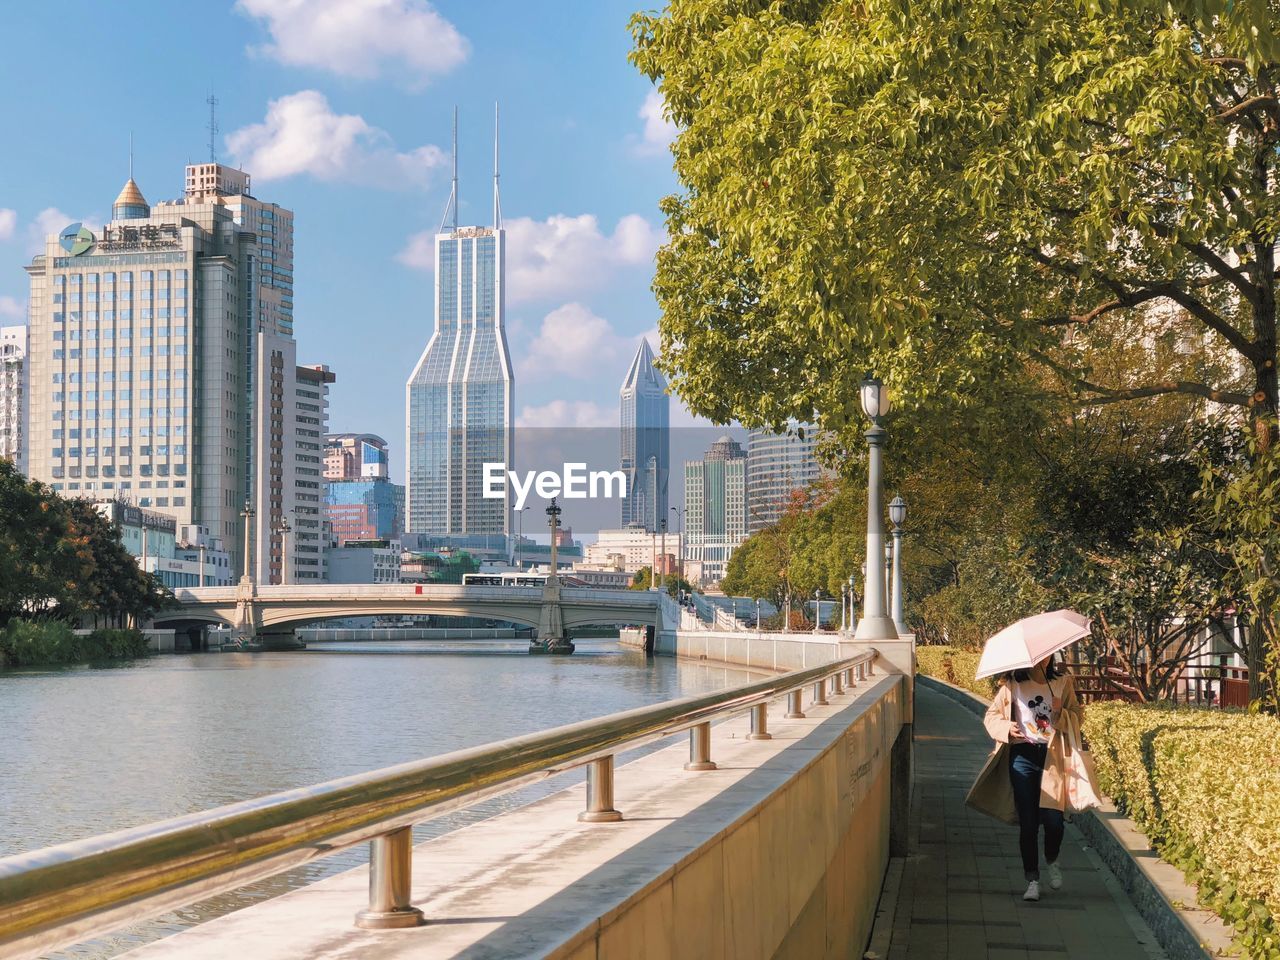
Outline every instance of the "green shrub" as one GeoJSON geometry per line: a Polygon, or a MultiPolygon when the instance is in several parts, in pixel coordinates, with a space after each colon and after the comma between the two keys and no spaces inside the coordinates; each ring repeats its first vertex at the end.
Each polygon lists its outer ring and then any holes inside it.
{"type": "Polygon", "coordinates": [[[1280,721],[1273,717],[1154,704],[1092,703],[1086,710],[1084,729],[1093,749],[1100,788],[1141,827],[1163,859],[1179,867],[1198,888],[1201,900],[1231,924],[1246,955],[1259,960],[1280,959],[1280,721]]]}
{"type": "Polygon", "coordinates": [[[917,669],[919,673],[962,687],[987,700],[993,696],[997,682],[990,677],[977,681],[974,677],[980,657],[980,652],[943,645],[925,645],[916,647],[917,669]]]}
{"type": "Polygon", "coordinates": [[[87,638],[89,650],[89,659],[126,659],[142,657],[148,653],[148,643],[144,634],[137,630],[127,629],[100,629],[92,632],[87,638]]]}
{"type": "Polygon", "coordinates": [[[87,635],[77,635],[66,622],[55,620],[32,621],[13,619],[0,632],[0,668],[6,665],[16,667],[36,665],[49,665],[140,657],[147,653],[147,640],[138,630],[116,629],[95,630],[87,635]]]}

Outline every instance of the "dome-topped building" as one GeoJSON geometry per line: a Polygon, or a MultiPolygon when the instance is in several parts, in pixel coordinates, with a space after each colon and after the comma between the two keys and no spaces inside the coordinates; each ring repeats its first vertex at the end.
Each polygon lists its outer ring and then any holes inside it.
{"type": "Polygon", "coordinates": [[[122,220],[142,219],[150,217],[150,208],[134,179],[131,176],[112,205],[112,220],[122,220]]]}

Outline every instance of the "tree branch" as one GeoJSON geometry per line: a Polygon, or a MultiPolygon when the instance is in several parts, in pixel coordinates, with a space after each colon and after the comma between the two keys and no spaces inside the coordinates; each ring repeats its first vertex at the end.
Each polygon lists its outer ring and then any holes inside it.
{"type": "Polygon", "coordinates": [[[1235,105],[1217,114],[1214,119],[1221,121],[1232,119],[1243,114],[1248,114],[1255,109],[1262,108],[1274,120],[1280,123],[1280,102],[1273,95],[1261,94],[1242,101],[1235,105]]]}
{"type": "Polygon", "coordinates": [[[1076,384],[1100,396],[1079,399],[1079,403],[1084,406],[1095,406],[1165,395],[1178,394],[1196,396],[1220,403],[1247,407],[1252,400],[1248,395],[1225,391],[1203,384],[1186,381],[1169,381],[1148,386],[1116,390],[1092,383],[1081,378],[1076,378],[1076,384]]]}

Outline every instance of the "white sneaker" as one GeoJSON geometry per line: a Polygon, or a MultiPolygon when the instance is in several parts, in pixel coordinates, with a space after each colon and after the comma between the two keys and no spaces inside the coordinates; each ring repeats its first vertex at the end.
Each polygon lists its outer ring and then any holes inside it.
{"type": "Polygon", "coordinates": [[[1040,898],[1040,884],[1038,880],[1030,881],[1027,889],[1023,896],[1023,901],[1038,901],[1040,898]]]}
{"type": "Polygon", "coordinates": [[[1061,870],[1056,862],[1047,864],[1046,870],[1050,888],[1054,890],[1058,890],[1062,887],[1063,879],[1061,870]]]}

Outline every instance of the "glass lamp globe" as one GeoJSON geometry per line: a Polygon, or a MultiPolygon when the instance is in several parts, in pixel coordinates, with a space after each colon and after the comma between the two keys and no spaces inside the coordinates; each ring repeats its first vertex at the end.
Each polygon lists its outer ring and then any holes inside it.
{"type": "Polygon", "coordinates": [[[905,522],[906,510],[906,506],[905,502],[900,496],[896,496],[889,506],[889,513],[890,519],[895,527],[899,527],[905,522]]]}
{"type": "Polygon", "coordinates": [[[867,417],[876,422],[891,411],[891,405],[890,391],[878,377],[868,377],[862,383],[860,389],[860,397],[863,410],[867,417]]]}

